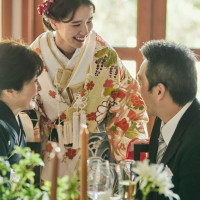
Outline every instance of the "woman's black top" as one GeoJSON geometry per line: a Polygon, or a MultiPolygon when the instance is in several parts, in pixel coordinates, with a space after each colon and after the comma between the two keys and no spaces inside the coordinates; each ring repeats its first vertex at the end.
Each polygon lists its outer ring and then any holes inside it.
{"type": "Polygon", "coordinates": [[[24,148],[26,145],[26,140],[25,135],[21,121],[19,115],[18,117],[19,125],[12,111],[11,110],[4,102],[0,101],[0,156],[2,156],[6,157],[10,164],[11,165],[19,162],[20,158],[18,154],[15,154],[11,156],[11,152],[14,150],[14,146],[16,145],[22,147],[20,148],[24,148]]]}

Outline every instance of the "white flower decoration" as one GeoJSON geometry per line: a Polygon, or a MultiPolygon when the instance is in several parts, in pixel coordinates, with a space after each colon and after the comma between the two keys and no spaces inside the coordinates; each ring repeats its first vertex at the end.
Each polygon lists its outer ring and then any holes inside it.
{"type": "Polygon", "coordinates": [[[138,176],[135,181],[140,183],[140,188],[143,194],[143,197],[147,197],[148,193],[152,191],[156,191],[160,194],[162,194],[169,198],[171,200],[174,198],[178,200],[180,199],[178,195],[172,192],[171,189],[174,186],[171,181],[171,175],[170,177],[167,171],[164,171],[164,165],[162,164],[149,164],[149,162],[150,161],[146,160],[142,162],[137,162],[136,167],[132,168],[132,171],[139,175],[138,176]]]}

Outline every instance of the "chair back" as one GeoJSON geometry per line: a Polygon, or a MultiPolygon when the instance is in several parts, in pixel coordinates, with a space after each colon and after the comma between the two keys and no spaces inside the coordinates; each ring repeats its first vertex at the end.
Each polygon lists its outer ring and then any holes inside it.
{"type": "Polygon", "coordinates": [[[140,153],[148,153],[149,151],[149,144],[134,144],[134,160],[136,161],[140,161],[140,153]]]}

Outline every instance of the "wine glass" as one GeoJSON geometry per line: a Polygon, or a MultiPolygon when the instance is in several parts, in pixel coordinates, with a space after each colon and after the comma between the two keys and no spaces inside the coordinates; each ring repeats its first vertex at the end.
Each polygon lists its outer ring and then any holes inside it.
{"type": "Polygon", "coordinates": [[[112,197],[110,197],[110,200],[119,200],[121,199],[121,195],[119,193],[119,178],[118,178],[120,175],[120,166],[119,164],[111,163],[110,164],[110,181],[112,193],[112,197]]]}
{"type": "Polygon", "coordinates": [[[95,158],[89,158],[88,161],[88,195],[90,199],[95,200],[108,200],[111,195],[111,189],[109,175],[110,177],[109,162],[107,161],[102,161],[101,159],[95,158]]]}
{"type": "Polygon", "coordinates": [[[120,162],[120,172],[118,176],[119,180],[119,192],[122,198],[128,200],[133,200],[135,196],[136,192],[135,174],[131,169],[135,166],[135,162],[136,161],[127,159],[120,162]]]}

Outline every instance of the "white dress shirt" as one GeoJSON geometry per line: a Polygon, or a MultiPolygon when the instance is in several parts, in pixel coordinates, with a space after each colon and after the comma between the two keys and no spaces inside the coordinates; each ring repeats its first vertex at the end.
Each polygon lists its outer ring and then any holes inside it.
{"type": "MultiPolygon", "coordinates": [[[[181,118],[186,111],[192,103],[193,102],[188,102],[176,115],[165,124],[164,124],[163,120],[161,123],[160,134],[162,134],[164,140],[167,146],[168,146],[169,143],[172,137],[179,122],[181,118]]],[[[173,174],[169,167],[166,164],[165,168],[165,171],[167,171],[169,175],[169,176],[173,176],[173,174]]]]}
{"type": "Polygon", "coordinates": [[[165,124],[164,124],[163,120],[161,123],[161,127],[160,131],[167,146],[168,146],[169,143],[172,137],[179,122],[181,118],[186,111],[192,103],[193,102],[188,102],[176,115],[165,124]]]}

